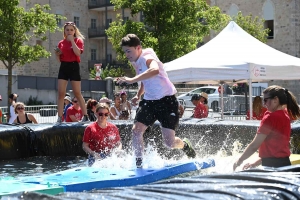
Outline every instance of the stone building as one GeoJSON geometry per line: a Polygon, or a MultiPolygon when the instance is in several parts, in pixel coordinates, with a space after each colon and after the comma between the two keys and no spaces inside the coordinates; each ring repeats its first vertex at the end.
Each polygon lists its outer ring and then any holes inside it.
{"type": "MultiPolygon", "coordinates": [[[[115,11],[113,6],[109,0],[66,0],[62,1],[50,0],[31,0],[29,4],[24,0],[20,0],[20,5],[28,9],[37,3],[42,4],[49,4],[51,8],[51,13],[58,15],[62,15],[68,18],[64,21],[58,21],[58,25],[62,28],[66,21],[74,21],[85,37],[85,50],[81,58],[81,73],[83,78],[87,79],[89,75],[89,68],[92,68],[95,63],[101,63],[105,66],[110,63],[121,64],[115,59],[116,55],[106,36],[105,31],[111,21],[115,21],[117,13],[121,13],[124,20],[131,19],[129,10],[119,10],[115,11]]],[[[249,15],[258,16],[266,20],[265,26],[272,30],[269,36],[267,44],[278,50],[296,57],[300,57],[300,0],[236,0],[207,0],[208,5],[220,7],[223,12],[232,16],[236,15],[239,10],[245,15],[249,15]]],[[[48,58],[44,58],[37,62],[33,62],[20,67],[14,67],[15,72],[20,75],[39,76],[56,77],[58,73],[59,64],[56,60],[54,55],[48,58]]],[[[57,43],[63,38],[63,32],[56,33],[48,33],[48,40],[44,42],[36,40],[31,42],[34,44],[42,44],[48,50],[52,52],[57,43]]],[[[300,93],[300,88],[297,80],[293,81],[275,80],[268,84],[277,84],[290,89],[298,96],[300,93]]],[[[137,15],[133,20],[140,21],[142,15],[137,15]]],[[[0,68],[5,69],[2,65],[0,68]]]]}
{"type": "MultiPolygon", "coordinates": [[[[209,2],[211,6],[218,6],[223,12],[233,16],[237,14],[239,10],[245,15],[251,14],[254,16],[258,16],[266,20],[265,26],[272,30],[271,31],[268,38],[267,44],[272,47],[278,50],[288,54],[296,57],[300,57],[300,0],[250,0],[210,0],[209,2]]],[[[287,88],[295,94],[298,99],[298,103],[300,100],[300,93],[299,80],[275,80],[269,82],[269,85],[273,85],[276,84],[287,88]]]]}

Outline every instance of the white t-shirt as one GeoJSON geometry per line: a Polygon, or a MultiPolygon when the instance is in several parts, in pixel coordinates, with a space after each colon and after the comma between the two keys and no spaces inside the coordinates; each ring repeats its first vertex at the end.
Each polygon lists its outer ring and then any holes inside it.
{"type": "Polygon", "coordinates": [[[17,116],[16,112],[15,114],[14,106],[12,104],[10,107],[10,118],[8,123],[11,124],[13,123],[17,116]]]}
{"type": "Polygon", "coordinates": [[[177,92],[175,87],[171,81],[169,79],[167,74],[164,69],[163,64],[159,59],[151,47],[146,49],[143,49],[141,54],[137,61],[135,62],[131,62],[135,69],[136,73],[136,74],[140,74],[148,70],[146,63],[147,60],[151,59],[155,60],[158,64],[159,68],[159,74],[155,76],[148,79],[140,81],[143,83],[144,87],[144,99],[149,100],[158,100],[166,96],[170,96],[176,94],[177,92]]]}

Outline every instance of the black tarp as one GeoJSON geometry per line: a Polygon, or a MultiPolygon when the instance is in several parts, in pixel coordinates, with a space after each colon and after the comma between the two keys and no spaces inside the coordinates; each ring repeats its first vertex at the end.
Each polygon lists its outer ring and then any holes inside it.
{"type": "MultiPolygon", "coordinates": [[[[73,123],[63,123],[59,125],[49,124],[4,125],[0,124],[0,160],[10,159],[23,158],[34,156],[76,156],[85,155],[82,149],[82,137],[87,124],[73,123]]],[[[239,141],[244,147],[252,141],[259,125],[259,121],[232,121],[208,119],[186,119],[181,121],[176,132],[177,136],[183,138],[189,138],[197,151],[199,157],[214,154],[221,149],[229,153],[232,151],[234,141],[239,141]]],[[[151,127],[149,127],[144,135],[146,144],[151,137],[157,146],[160,154],[166,157],[171,157],[175,155],[181,155],[181,151],[168,149],[163,145],[160,124],[156,123],[151,127]]],[[[119,129],[124,149],[131,151],[131,131],[133,121],[112,121],[119,129]]],[[[298,153],[298,144],[300,144],[300,123],[295,123],[292,125],[293,153],[298,153]]]]}

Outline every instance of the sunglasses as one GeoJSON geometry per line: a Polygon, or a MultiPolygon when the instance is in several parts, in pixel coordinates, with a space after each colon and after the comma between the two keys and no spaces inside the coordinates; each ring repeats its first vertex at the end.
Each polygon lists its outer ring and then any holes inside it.
{"type": "Polygon", "coordinates": [[[108,117],[109,114],[107,113],[98,113],[99,116],[104,116],[108,117]]]}
{"type": "Polygon", "coordinates": [[[24,110],[24,107],[18,107],[15,109],[20,110],[24,110]]]}
{"type": "Polygon", "coordinates": [[[79,101],[76,100],[72,102],[76,103],[79,101]]]}
{"type": "Polygon", "coordinates": [[[270,97],[265,98],[263,99],[264,103],[266,103],[268,99],[273,99],[270,97]]]}
{"type": "Polygon", "coordinates": [[[73,22],[67,22],[66,21],[65,26],[68,25],[74,26],[76,24],[73,22]]]}

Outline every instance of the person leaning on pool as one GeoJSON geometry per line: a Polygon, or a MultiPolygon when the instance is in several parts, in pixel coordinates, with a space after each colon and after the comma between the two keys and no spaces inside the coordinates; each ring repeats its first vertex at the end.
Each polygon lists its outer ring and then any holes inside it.
{"type": "Polygon", "coordinates": [[[104,103],[99,103],[96,108],[97,121],[89,124],[84,131],[83,142],[82,146],[84,151],[88,154],[88,166],[92,166],[96,159],[103,159],[111,155],[112,151],[116,150],[119,154],[121,152],[122,146],[119,131],[117,127],[113,124],[107,121],[109,114],[109,110],[108,106],[104,103]]]}
{"type": "Polygon", "coordinates": [[[290,151],[290,142],[291,126],[289,114],[296,119],[300,119],[300,110],[294,95],[286,89],[276,85],[272,85],[274,86],[270,86],[263,91],[263,100],[265,105],[268,110],[264,115],[257,132],[255,137],[251,143],[249,144],[240,157],[233,165],[233,170],[234,170],[259,149],[259,156],[260,158],[253,163],[248,163],[243,166],[243,170],[246,169],[256,167],[261,164],[262,166],[269,167],[280,167],[292,165],[289,158],[291,152],[290,151]]]}
{"type": "MultiPolygon", "coordinates": [[[[260,96],[256,96],[253,101],[253,109],[252,120],[262,120],[262,119],[264,115],[267,110],[268,109],[264,107],[262,102],[262,98],[260,96]]],[[[248,109],[247,113],[246,120],[250,120],[250,112],[248,109]]]]}

